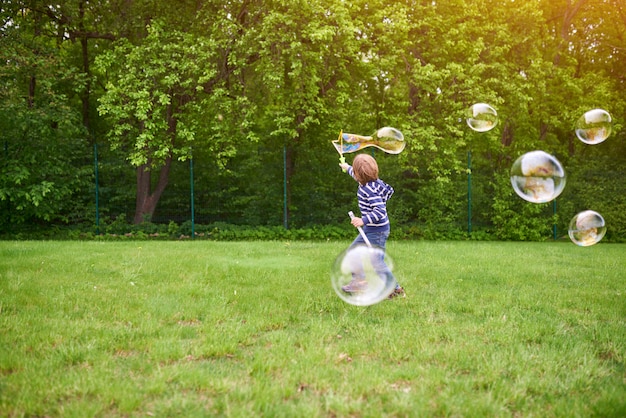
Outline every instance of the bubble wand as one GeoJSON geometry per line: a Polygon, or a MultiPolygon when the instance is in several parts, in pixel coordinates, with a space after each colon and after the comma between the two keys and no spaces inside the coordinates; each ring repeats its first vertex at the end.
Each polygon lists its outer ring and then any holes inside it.
{"type": "MultiPolygon", "coordinates": [[[[362,228],[363,227],[357,226],[359,227],[356,227],[367,246],[371,248],[372,246],[369,240],[365,234],[362,228]]],[[[354,213],[351,211],[348,212],[348,213],[351,219],[351,220],[355,218],[354,213]]]]}
{"type": "MultiPolygon", "coordinates": [[[[336,148],[339,153],[340,157],[339,160],[341,164],[347,163],[346,162],[345,158],[343,155],[343,132],[341,129],[338,140],[340,141],[340,148],[336,148]]],[[[344,172],[346,172],[345,168],[341,170],[344,172]]]]}

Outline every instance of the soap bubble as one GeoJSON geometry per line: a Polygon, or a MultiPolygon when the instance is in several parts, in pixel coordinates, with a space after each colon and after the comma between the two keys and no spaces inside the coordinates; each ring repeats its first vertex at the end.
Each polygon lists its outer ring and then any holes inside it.
{"type": "Polygon", "coordinates": [[[535,203],[543,203],[548,202],[556,198],[562,192],[566,182],[566,176],[561,164],[556,158],[543,151],[533,151],[525,154],[518,158],[514,163],[511,169],[511,183],[516,193],[525,200],[535,203]]]}
{"type": "Polygon", "coordinates": [[[466,122],[471,129],[477,132],[485,132],[491,130],[497,125],[498,119],[497,113],[495,109],[489,105],[484,103],[477,103],[468,108],[466,122]]]}
{"type": "Polygon", "coordinates": [[[393,262],[382,248],[360,245],[348,249],[340,254],[335,261],[331,273],[332,286],[339,297],[349,304],[360,306],[366,306],[375,304],[387,298],[395,290],[396,282],[392,274],[393,262]]]}
{"type": "Polygon", "coordinates": [[[569,236],[573,243],[580,246],[590,246],[596,244],[602,239],[606,232],[606,227],[604,219],[599,213],[591,210],[586,210],[575,215],[570,222],[568,232],[569,236]]]}
{"type": "Polygon", "coordinates": [[[612,128],[612,119],[609,113],[602,109],[593,109],[581,116],[577,122],[575,131],[578,138],[583,142],[587,144],[598,144],[604,141],[610,136],[612,128]]]}

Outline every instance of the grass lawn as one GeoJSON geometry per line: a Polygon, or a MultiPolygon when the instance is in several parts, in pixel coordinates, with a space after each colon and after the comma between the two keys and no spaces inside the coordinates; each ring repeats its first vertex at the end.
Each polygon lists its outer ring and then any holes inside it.
{"type": "Polygon", "coordinates": [[[409,296],[364,308],[348,305],[335,294],[330,284],[330,268],[335,258],[350,242],[338,242],[0,242],[0,416],[101,417],[126,416],[339,417],[424,416],[511,417],[626,417],[626,245],[604,244],[584,248],[568,243],[456,242],[391,242],[387,244],[398,278],[409,296]]]}

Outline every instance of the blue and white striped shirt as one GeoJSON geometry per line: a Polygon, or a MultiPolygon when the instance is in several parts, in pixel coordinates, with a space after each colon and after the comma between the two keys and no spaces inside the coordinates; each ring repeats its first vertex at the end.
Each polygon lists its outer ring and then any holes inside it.
{"type": "MultiPolygon", "coordinates": [[[[359,184],[357,191],[358,204],[364,224],[368,227],[380,227],[389,228],[389,219],[387,213],[386,203],[392,195],[394,191],[392,187],[381,180],[377,179],[369,182],[364,185],[359,184]]],[[[355,180],[353,168],[350,166],[348,172],[355,180]]]]}

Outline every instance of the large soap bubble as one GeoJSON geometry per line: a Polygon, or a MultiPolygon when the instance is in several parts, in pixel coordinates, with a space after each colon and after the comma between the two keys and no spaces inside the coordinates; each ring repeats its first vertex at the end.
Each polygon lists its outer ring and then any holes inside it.
{"type": "Polygon", "coordinates": [[[477,132],[485,132],[494,128],[498,122],[498,116],[496,110],[488,104],[482,103],[477,103],[468,108],[466,115],[466,122],[471,129],[477,132]]]}
{"type": "Polygon", "coordinates": [[[511,169],[511,183],[516,193],[525,200],[535,203],[543,203],[548,202],[556,198],[562,192],[566,182],[565,172],[560,162],[554,157],[543,151],[533,151],[520,156],[514,163],[511,169]]]}
{"type": "Polygon", "coordinates": [[[570,222],[568,232],[569,236],[573,243],[580,246],[590,246],[596,244],[602,239],[606,232],[606,227],[604,218],[598,213],[592,210],[586,210],[575,215],[570,222]]]}
{"type": "Polygon", "coordinates": [[[577,122],[575,131],[578,138],[583,142],[587,144],[598,144],[604,141],[610,136],[612,128],[612,119],[610,114],[606,111],[602,109],[593,109],[581,116],[577,122]]]}
{"type": "Polygon", "coordinates": [[[349,304],[360,306],[366,306],[375,304],[387,298],[395,290],[396,280],[392,274],[393,264],[392,259],[380,248],[360,245],[348,249],[340,254],[335,261],[331,274],[332,286],[339,297],[349,304]]]}

